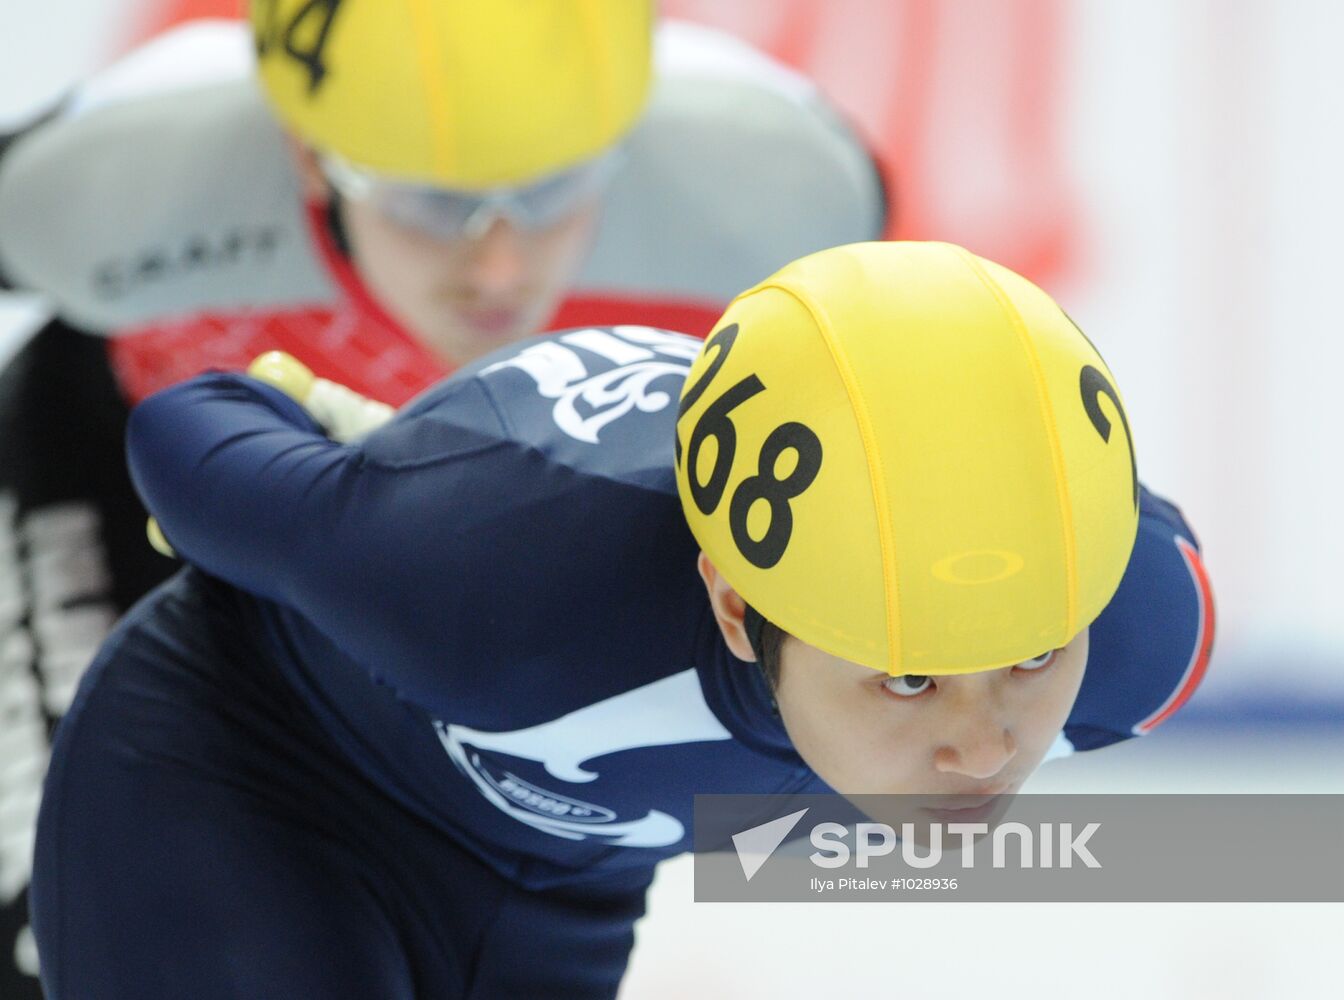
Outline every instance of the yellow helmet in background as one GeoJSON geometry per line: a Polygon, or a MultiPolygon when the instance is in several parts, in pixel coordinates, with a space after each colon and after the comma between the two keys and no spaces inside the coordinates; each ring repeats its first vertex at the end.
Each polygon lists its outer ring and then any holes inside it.
{"type": "Polygon", "coordinates": [[[300,0],[249,0],[262,85],[281,121],[311,146],[391,178],[462,189],[481,189],[525,182],[592,158],[619,139],[641,115],[651,80],[652,0],[300,0]]]}
{"type": "Polygon", "coordinates": [[[699,545],[746,602],[785,632],[832,654],[896,675],[965,673],[1015,664],[1067,643],[1102,611],[1119,585],[1137,532],[1138,484],[1131,435],[1114,379],[1091,344],[1049,296],[1019,275],[950,244],[868,242],[826,250],[791,264],[732,302],[688,374],[677,422],[677,480],[685,513],[699,545]]]}

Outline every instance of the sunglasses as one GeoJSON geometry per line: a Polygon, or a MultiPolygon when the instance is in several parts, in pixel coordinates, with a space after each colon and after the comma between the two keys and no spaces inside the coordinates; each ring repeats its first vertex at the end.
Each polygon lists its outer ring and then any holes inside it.
{"type": "Polygon", "coordinates": [[[335,191],[347,200],[369,204],[388,220],[443,241],[478,237],[487,231],[496,218],[506,218],[521,229],[540,230],[571,216],[602,192],[625,160],[619,147],[569,169],[554,173],[528,185],[468,191],[388,180],[327,153],[320,157],[321,170],[335,191]]]}

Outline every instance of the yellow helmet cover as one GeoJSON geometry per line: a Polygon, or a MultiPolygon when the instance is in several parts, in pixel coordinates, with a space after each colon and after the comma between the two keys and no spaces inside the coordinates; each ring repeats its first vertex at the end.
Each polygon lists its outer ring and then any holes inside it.
{"type": "Polygon", "coordinates": [[[733,300],[688,374],[677,422],[677,477],[683,508],[700,547],[745,600],[782,630],[829,653],[896,675],[965,673],[1016,664],[1067,643],[1102,611],[1120,583],[1138,528],[1138,484],[1131,434],[1115,381],[1088,340],[1046,293],[1017,274],[947,243],[866,243],[828,249],[795,262],[733,300]]]}
{"type": "Polygon", "coordinates": [[[250,12],[262,85],[280,119],[310,145],[391,177],[455,188],[478,189],[523,182],[560,170],[599,154],[632,126],[643,108],[651,78],[652,0],[298,0],[250,0],[250,12]]]}

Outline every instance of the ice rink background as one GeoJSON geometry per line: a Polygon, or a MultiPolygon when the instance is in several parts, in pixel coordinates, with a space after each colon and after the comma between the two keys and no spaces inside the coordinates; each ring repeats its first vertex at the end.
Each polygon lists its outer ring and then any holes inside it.
{"type": "MultiPolygon", "coordinates": [[[[1188,710],[1144,741],[1049,765],[1028,790],[1344,792],[1344,584],[1344,540],[1335,506],[1344,491],[1339,383],[1344,357],[1344,323],[1334,303],[1343,258],[1344,64],[1337,57],[1344,7],[1329,0],[1150,0],[1121,4],[1100,0],[937,0],[667,0],[666,8],[729,28],[811,70],[881,144],[898,178],[898,236],[950,238],[1022,269],[1047,286],[1097,342],[1124,385],[1146,480],[1180,500],[1204,542],[1222,617],[1210,679],[1188,710]]],[[[1343,906],[695,905],[690,902],[690,862],[682,858],[659,873],[625,989],[625,997],[884,995],[920,997],[1312,997],[1344,994],[1333,950],[1344,931],[1343,906]]],[[[182,7],[219,10],[227,4],[52,0],[45,4],[9,4],[0,37],[0,127],[17,122],[182,7]]],[[[0,359],[41,320],[40,302],[0,296],[0,359]]],[[[1247,865],[1271,866],[1276,844],[1247,865]]]]}

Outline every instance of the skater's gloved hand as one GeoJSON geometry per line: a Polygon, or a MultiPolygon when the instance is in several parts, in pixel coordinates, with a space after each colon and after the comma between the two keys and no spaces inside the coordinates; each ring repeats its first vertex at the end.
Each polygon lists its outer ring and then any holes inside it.
{"type": "MultiPolygon", "coordinates": [[[[309,368],[293,356],[281,351],[271,351],[257,357],[248,368],[247,375],[278,388],[301,404],[326,432],[331,439],[344,443],[368,433],[385,423],[396,413],[393,408],[383,403],[369,399],[340,384],[316,377],[309,368]]],[[[147,536],[152,548],[166,556],[175,559],[175,552],[164,536],[156,520],[152,516],[147,522],[147,536]]]]}
{"type": "Polygon", "coordinates": [[[342,385],[316,376],[299,360],[284,352],[271,351],[257,357],[248,368],[247,375],[272,385],[298,401],[327,432],[330,438],[343,443],[366,434],[387,422],[396,411],[384,403],[369,399],[342,385]]]}
{"type": "Polygon", "coordinates": [[[146,535],[150,545],[155,551],[169,558],[176,558],[176,552],[167,541],[156,519],[152,516],[147,519],[146,530],[146,535]]]}

